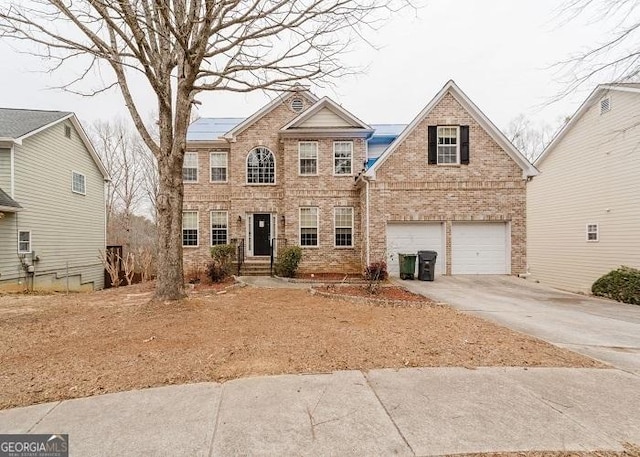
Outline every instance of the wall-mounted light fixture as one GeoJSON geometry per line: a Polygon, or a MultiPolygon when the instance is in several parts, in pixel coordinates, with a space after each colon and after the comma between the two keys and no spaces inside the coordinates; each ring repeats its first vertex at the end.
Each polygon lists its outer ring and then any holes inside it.
{"type": "Polygon", "coordinates": [[[284,214],[282,215],[281,216],[281,222],[284,227],[286,220],[286,219],[284,214]]]}
{"type": "Polygon", "coordinates": [[[237,222],[240,223],[242,222],[242,216],[240,215],[238,215],[237,222]]]}

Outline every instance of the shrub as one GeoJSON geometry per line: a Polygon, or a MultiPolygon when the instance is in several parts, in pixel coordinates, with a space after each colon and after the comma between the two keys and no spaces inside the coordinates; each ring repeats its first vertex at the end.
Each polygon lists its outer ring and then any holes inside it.
{"type": "Polygon", "coordinates": [[[302,258],[302,249],[297,246],[291,246],[282,250],[278,257],[275,267],[276,275],[284,277],[294,277],[302,258]]]}
{"type": "Polygon", "coordinates": [[[213,246],[210,251],[213,261],[207,265],[207,275],[211,280],[213,282],[219,282],[231,274],[232,263],[235,255],[235,245],[227,244],[213,246]]]}
{"type": "Polygon", "coordinates": [[[373,262],[366,267],[365,272],[365,279],[369,281],[374,281],[378,280],[381,281],[387,279],[388,277],[387,265],[385,261],[380,261],[378,262],[373,262]]]}
{"type": "Polygon", "coordinates": [[[608,273],[596,280],[592,286],[592,294],[604,297],[631,304],[640,305],[640,270],[623,266],[608,273]]]}

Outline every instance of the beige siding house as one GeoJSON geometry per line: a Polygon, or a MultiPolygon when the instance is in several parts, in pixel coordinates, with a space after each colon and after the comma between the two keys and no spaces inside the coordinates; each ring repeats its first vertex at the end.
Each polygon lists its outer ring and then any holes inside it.
{"type": "Polygon", "coordinates": [[[0,109],[0,288],[9,289],[35,288],[40,290],[99,289],[103,287],[104,273],[97,252],[105,247],[105,182],[107,174],[74,114],[66,112],[7,109],[0,109]]]}
{"type": "Polygon", "coordinates": [[[541,174],[528,185],[528,260],[531,277],[551,286],[572,291],[589,292],[592,284],[598,277],[622,265],[640,268],[640,85],[633,84],[599,85],[559,133],[536,162],[541,174]]]}
{"type": "Polygon", "coordinates": [[[409,125],[369,125],[332,100],[303,90],[285,94],[246,119],[224,118],[202,118],[190,126],[183,174],[185,183],[183,236],[185,269],[202,268],[210,258],[210,246],[221,243],[236,243],[250,264],[264,262],[283,245],[300,245],[303,250],[302,272],[330,272],[361,273],[366,264],[386,259],[392,275],[398,275],[398,253],[432,249],[438,252],[438,274],[516,274],[525,272],[525,185],[536,170],[451,80],[446,84],[409,125]]]}

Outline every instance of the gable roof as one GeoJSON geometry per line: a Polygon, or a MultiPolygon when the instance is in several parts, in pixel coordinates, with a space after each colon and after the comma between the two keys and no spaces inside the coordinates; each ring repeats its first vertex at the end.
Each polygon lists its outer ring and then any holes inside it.
{"type": "Polygon", "coordinates": [[[610,91],[630,92],[640,94],[640,84],[634,83],[613,83],[611,84],[602,84],[597,86],[580,106],[567,123],[557,132],[555,136],[536,160],[534,163],[538,167],[542,162],[573,127],[592,106],[604,95],[610,91]]]}
{"type": "Polygon", "coordinates": [[[22,207],[14,200],[0,188],[0,212],[17,212],[22,210],[22,207]]]}
{"type": "Polygon", "coordinates": [[[464,93],[456,84],[453,80],[449,80],[437,94],[402,132],[384,152],[380,157],[367,171],[365,175],[369,177],[375,177],[375,172],[398,147],[417,127],[428,115],[432,110],[443,98],[449,92],[463,107],[481,126],[492,138],[520,167],[523,171],[523,176],[527,177],[537,175],[538,171],[506,137],[464,93]]]}
{"type": "Polygon", "coordinates": [[[332,100],[329,97],[325,96],[293,119],[280,130],[282,132],[289,130],[294,130],[298,131],[301,129],[309,130],[318,129],[318,127],[313,127],[305,126],[305,123],[310,120],[319,113],[324,110],[330,111],[336,118],[342,121],[343,125],[325,126],[332,129],[338,128],[359,129],[365,131],[370,134],[373,133],[372,127],[360,120],[354,115],[332,100]]]}
{"type": "Polygon", "coordinates": [[[89,152],[96,165],[106,181],[110,180],[108,173],[82,126],[74,113],[70,112],[17,109],[5,108],[0,108],[0,140],[10,141],[16,144],[22,144],[23,140],[63,121],[69,119],[77,132],[84,145],[89,152]]]}
{"type": "Polygon", "coordinates": [[[289,92],[285,92],[279,95],[252,115],[245,119],[224,135],[225,139],[231,140],[254,123],[269,113],[282,103],[288,97],[295,93],[303,96],[313,103],[317,102],[318,98],[307,89],[298,88],[289,92]]]}

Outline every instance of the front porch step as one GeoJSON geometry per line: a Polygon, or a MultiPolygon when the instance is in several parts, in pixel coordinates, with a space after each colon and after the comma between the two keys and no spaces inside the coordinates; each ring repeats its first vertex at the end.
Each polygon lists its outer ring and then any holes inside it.
{"type": "MultiPolygon", "coordinates": [[[[270,276],[271,272],[270,266],[270,262],[259,262],[245,261],[242,265],[240,272],[240,276],[270,276]]],[[[237,271],[237,261],[234,265],[234,271],[238,272],[237,271]]]]}

